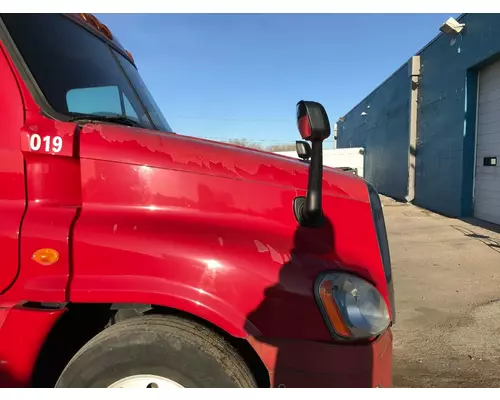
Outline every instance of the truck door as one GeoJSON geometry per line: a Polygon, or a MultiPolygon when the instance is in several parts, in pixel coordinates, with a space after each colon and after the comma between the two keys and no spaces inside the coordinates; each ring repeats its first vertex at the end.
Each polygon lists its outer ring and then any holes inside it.
{"type": "Polygon", "coordinates": [[[25,209],[26,197],[24,174],[24,163],[20,145],[20,132],[24,122],[24,110],[22,98],[14,73],[7,59],[5,49],[2,42],[0,42],[0,249],[1,253],[0,262],[0,293],[4,293],[15,280],[19,269],[19,239],[21,223],[25,209]]]}
{"type": "MultiPolygon", "coordinates": [[[[70,277],[72,228],[78,215],[81,204],[81,182],[78,149],[79,127],[74,123],[61,121],[40,109],[45,106],[44,93],[38,88],[42,81],[45,89],[64,88],[64,77],[55,75],[53,66],[62,62],[50,53],[56,38],[66,37],[62,34],[56,35],[49,25],[39,26],[41,18],[34,14],[1,14],[0,35],[1,50],[0,59],[0,250],[0,279],[1,301],[17,303],[22,300],[37,302],[65,302],[70,277]]],[[[78,74],[73,69],[68,72],[78,74]]]]}

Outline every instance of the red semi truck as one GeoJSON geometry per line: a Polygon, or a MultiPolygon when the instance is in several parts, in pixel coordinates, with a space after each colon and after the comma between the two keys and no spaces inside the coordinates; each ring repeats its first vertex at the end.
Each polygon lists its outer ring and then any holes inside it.
{"type": "Polygon", "coordinates": [[[297,106],[298,127],[303,139],[299,146],[312,154],[309,163],[250,149],[174,134],[143,82],[132,58],[103,23],[90,14],[3,14],[0,21],[0,386],[9,387],[353,387],[386,387],[391,385],[392,325],[395,316],[389,251],[380,198],[371,185],[350,173],[322,167],[322,141],[331,133],[328,118],[320,103],[300,101],[297,106]]]}

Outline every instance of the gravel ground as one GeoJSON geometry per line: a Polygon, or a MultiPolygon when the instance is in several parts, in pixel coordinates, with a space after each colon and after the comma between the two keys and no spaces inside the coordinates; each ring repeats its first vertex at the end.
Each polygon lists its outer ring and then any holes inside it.
{"type": "Polygon", "coordinates": [[[500,230],[498,226],[482,224],[474,220],[465,221],[450,219],[410,205],[383,198],[384,210],[390,243],[396,298],[397,321],[394,331],[393,383],[395,387],[500,387],[500,378],[496,371],[500,366],[500,230]]]}

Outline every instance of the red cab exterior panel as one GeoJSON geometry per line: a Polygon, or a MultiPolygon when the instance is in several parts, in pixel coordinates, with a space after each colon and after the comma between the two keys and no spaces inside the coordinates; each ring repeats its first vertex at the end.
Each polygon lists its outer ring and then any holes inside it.
{"type": "Polygon", "coordinates": [[[33,76],[27,73],[5,33],[0,44],[0,108],[5,117],[0,122],[0,241],[3,255],[0,275],[0,386],[29,386],[48,336],[57,327],[60,317],[72,312],[72,305],[109,304],[137,304],[178,311],[190,315],[232,338],[246,342],[267,372],[271,387],[391,386],[392,335],[389,328],[372,339],[352,343],[334,336],[318,304],[315,286],[319,276],[329,271],[346,272],[372,284],[393,314],[392,281],[388,274],[367,182],[350,174],[327,168],[323,172],[323,208],[326,222],[319,228],[299,226],[292,206],[296,196],[306,196],[309,164],[264,152],[175,134],[155,128],[155,119],[150,117],[151,127],[128,126],[107,121],[74,121],[56,112],[47,116],[46,105],[33,87],[33,76]],[[56,260],[43,266],[35,254],[42,248],[56,252],[56,260]]]}

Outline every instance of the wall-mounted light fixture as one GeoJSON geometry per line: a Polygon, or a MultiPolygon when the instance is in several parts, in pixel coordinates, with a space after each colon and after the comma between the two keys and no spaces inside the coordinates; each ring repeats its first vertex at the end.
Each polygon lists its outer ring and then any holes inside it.
{"type": "Polygon", "coordinates": [[[442,32],[446,34],[452,34],[450,35],[460,34],[461,32],[465,26],[465,24],[461,23],[451,17],[441,25],[440,30],[442,32]]]}

